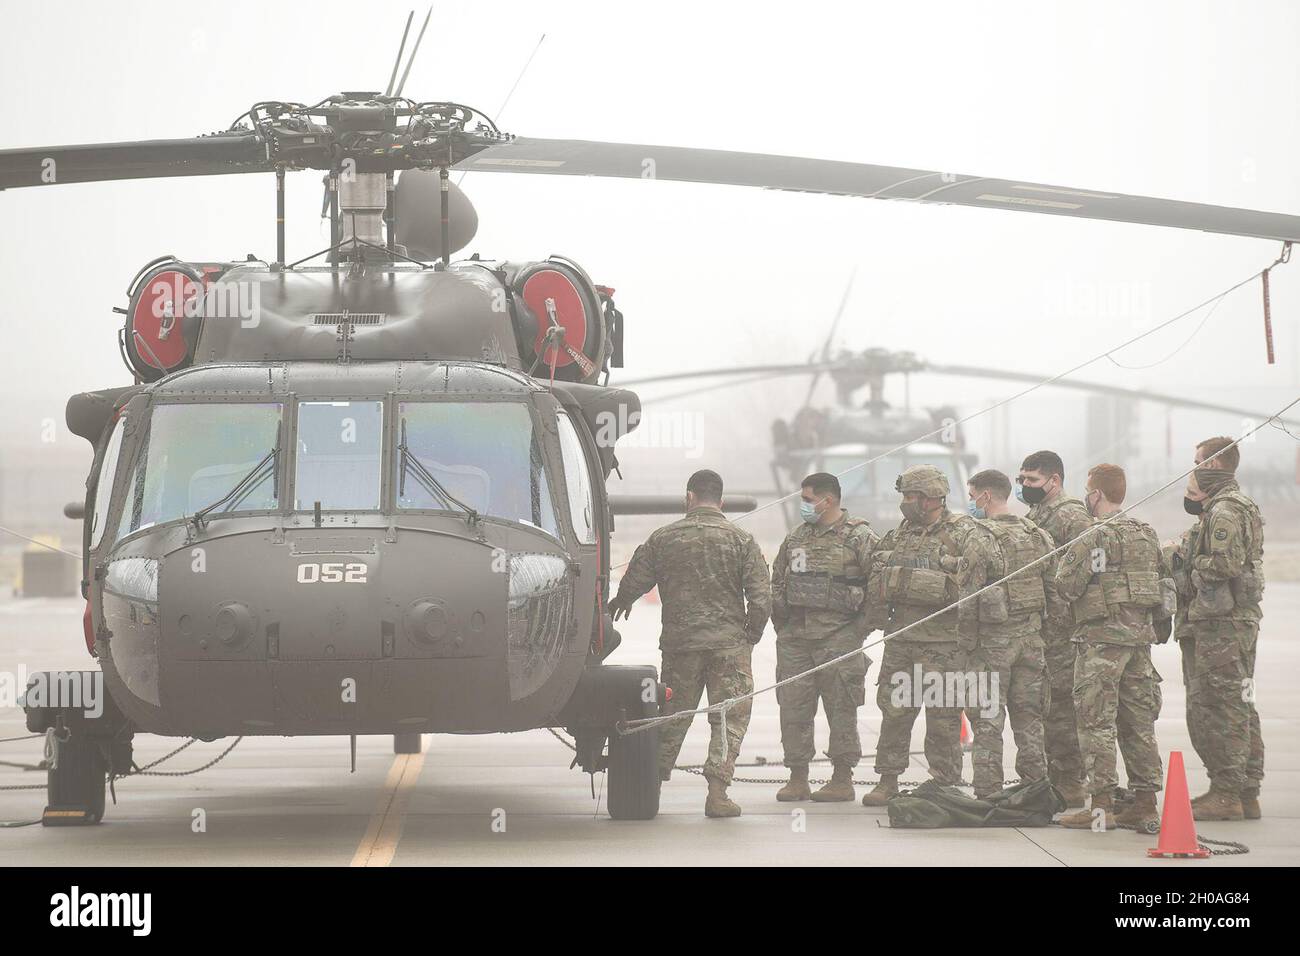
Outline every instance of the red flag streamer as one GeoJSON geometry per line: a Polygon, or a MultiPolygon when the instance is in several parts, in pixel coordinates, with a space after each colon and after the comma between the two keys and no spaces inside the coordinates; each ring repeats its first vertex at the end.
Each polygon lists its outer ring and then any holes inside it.
{"type": "Polygon", "coordinates": [[[1264,325],[1267,361],[1270,365],[1275,364],[1275,356],[1271,317],[1270,298],[1270,272],[1275,265],[1289,263],[1291,251],[1291,242],[1284,242],[1282,251],[1277,260],[1261,273],[1262,280],[1264,325]]]}
{"type": "Polygon", "coordinates": [[[1265,270],[1262,274],[1264,329],[1265,335],[1267,358],[1267,364],[1275,364],[1275,357],[1270,306],[1269,279],[1269,270],[1265,270]]]}

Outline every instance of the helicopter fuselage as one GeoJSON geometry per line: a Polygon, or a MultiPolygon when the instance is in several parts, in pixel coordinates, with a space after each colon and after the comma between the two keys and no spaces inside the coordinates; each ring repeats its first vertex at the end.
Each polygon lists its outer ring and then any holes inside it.
{"type": "Polygon", "coordinates": [[[501,731],[551,725],[571,695],[589,655],[601,558],[596,540],[594,448],[561,445],[561,435],[585,441],[554,396],[522,374],[499,368],[447,362],[338,364],[295,362],[271,365],[210,365],[173,374],[128,400],[99,467],[111,499],[88,509],[92,550],[90,597],[96,649],[115,700],[139,730],[188,735],[501,731]],[[280,436],[275,467],[240,501],[196,517],[215,487],[233,483],[280,436]],[[477,509],[473,515],[421,488],[405,455],[416,455],[447,495],[477,509]],[[574,529],[564,488],[580,488],[586,514],[574,529]],[[243,434],[192,433],[189,428],[227,419],[243,434]],[[497,427],[494,437],[472,431],[497,427]]]}

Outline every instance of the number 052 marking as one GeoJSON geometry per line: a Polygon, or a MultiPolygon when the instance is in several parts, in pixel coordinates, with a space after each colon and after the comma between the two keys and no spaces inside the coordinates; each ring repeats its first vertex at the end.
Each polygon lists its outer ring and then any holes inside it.
{"type": "Polygon", "coordinates": [[[363,563],[300,563],[297,569],[297,584],[323,583],[366,583],[367,565],[363,563]]]}

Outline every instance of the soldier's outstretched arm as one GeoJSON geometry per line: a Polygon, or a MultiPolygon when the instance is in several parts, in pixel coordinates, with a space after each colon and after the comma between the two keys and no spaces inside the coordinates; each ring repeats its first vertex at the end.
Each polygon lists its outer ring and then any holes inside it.
{"type": "Polygon", "coordinates": [[[1244,573],[1246,560],[1245,528],[1239,516],[1223,508],[1212,515],[1206,533],[1208,537],[1207,549],[1209,553],[1197,555],[1192,561],[1192,567],[1209,581],[1223,581],[1238,577],[1244,573]]]}
{"type": "Polygon", "coordinates": [[[1092,567],[1091,554],[1094,547],[1100,546],[1100,539],[1094,534],[1090,534],[1071,545],[1062,556],[1054,576],[1055,587],[1059,595],[1067,600],[1074,601],[1083,595],[1092,576],[1092,567]]]}
{"type": "Polygon", "coordinates": [[[757,644],[761,638],[767,622],[772,613],[773,605],[772,590],[768,568],[760,547],[754,539],[750,538],[745,547],[742,583],[746,607],[746,630],[748,638],[752,644],[757,644]]]}
{"type": "Polygon", "coordinates": [[[1174,581],[1177,598],[1180,606],[1190,602],[1193,596],[1190,580],[1190,562],[1194,551],[1193,540],[1196,529],[1195,525],[1185,532],[1179,540],[1169,542],[1162,547],[1162,556],[1168,566],[1167,574],[1174,581]]]}
{"type": "Polygon", "coordinates": [[[1063,516],[1061,544],[1072,541],[1080,536],[1096,523],[1086,512],[1081,512],[1077,509],[1071,508],[1066,510],[1063,516]]]}
{"type": "Polygon", "coordinates": [[[622,578],[615,598],[609,602],[608,608],[614,621],[629,617],[632,605],[639,598],[658,584],[653,538],[638,546],[622,578]]]}

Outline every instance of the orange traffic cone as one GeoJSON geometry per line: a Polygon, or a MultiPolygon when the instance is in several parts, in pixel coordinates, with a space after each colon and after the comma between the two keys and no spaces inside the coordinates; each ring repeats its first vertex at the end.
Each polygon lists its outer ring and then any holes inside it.
{"type": "Polygon", "coordinates": [[[1158,858],[1210,858],[1210,851],[1199,844],[1196,833],[1182,755],[1181,751],[1172,751],[1169,756],[1169,762],[1158,846],[1147,850],[1148,856],[1158,858]]]}
{"type": "Polygon", "coordinates": [[[963,751],[971,751],[973,743],[973,731],[964,709],[961,713],[960,743],[963,751]]]}

